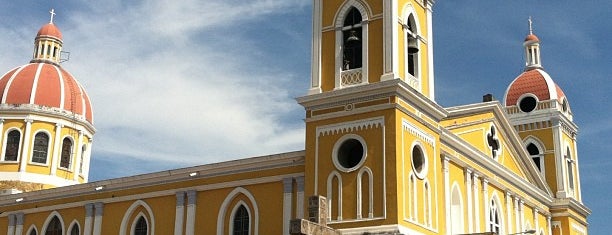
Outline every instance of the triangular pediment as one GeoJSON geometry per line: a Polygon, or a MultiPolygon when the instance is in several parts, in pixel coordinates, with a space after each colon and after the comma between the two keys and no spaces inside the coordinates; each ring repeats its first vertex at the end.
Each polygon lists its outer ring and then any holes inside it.
{"type": "Polygon", "coordinates": [[[518,134],[509,122],[498,101],[446,108],[449,114],[441,123],[444,129],[453,135],[454,139],[469,147],[469,148],[478,152],[477,156],[469,156],[477,163],[480,161],[494,164],[513,174],[546,192],[550,193],[550,190],[528,154],[518,134]]]}

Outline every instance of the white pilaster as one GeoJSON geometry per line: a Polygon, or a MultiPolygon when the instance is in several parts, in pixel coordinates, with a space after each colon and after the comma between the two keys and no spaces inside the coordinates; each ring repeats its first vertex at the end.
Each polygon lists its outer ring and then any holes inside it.
{"type": "Polygon", "coordinates": [[[187,208],[186,221],[186,225],[185,234],[188,235],[194,235],[195,229],[196,206],[196,201],[197,191],[193,190],[189,191],[187,191],[187,208]]]}
{"type": "Polygon", "coordinates": [[[520,224],[520,219],[519,204],[519,200],[518,196],[515,196],[514,198],[514,202],[515,220],[515,226],[516,230],[514,231],[521,231],[520,224]]]}
{"type": "Polygon", "coordinates": [[[383,60],[384,66],[384,71],[380,81],[383,81],[398,78],[398,69],[399,65],[398,56],[398,26],[397,28],[398,20],[398,10],[397,1],[383,1],[383,42],[384,56],[383,60]]]}
{"type": "Polygon", "coordinates": [[[551,235],[552,235],[552,227],[551,220],[551,216],[547,216],[547,220],[548,234],[551,235]]]}
{"type": "Polygon", "coordinates": [[[519,201],[519,205],[520,221],[519,220],[520,227],[520,231],[525,231],[524,215],[524,201],[522,200],[519,201]]]}
{"type": "MultiPolygon", "coordinates": [[[[57,168],[58,166],[58,162],[60,158],[60,144],[62,141],[60,140],[61,136],[61,132],[63,125],[64,124],[56,123],[55,126],[55,133],[53,141],[54,144],[52,157],[51,164],[51,172],[50,174],[54,176],[56,175],[57,168]]],[[[78,177],[78,173],[74,175],[78,177]]]]}
{"type": "MultiPolygon", "coordinates": [[[[445,156],[443,157],[443,161],[442,168],[443,166],[444,184],[444,188],[445,194],[444,192],[445,200],[445,211],[446,221],[448,222],[445,223],[446,227],[446,233],[448,233],[452,230],[451,225],[450,221],[451,221],[450,199],[451,196],[450,187],[449,164],[449,158],[445,156]]],[[[423,207],[427,207],[427,205],[423,205],[423,207]]]]}
{"type": "Polygon", "coordinates": [[[295,178],[297,186],[296,212],[296,218],[302,219],[304,216],[304,178],[305,177],[302,176],[295,178]]]}
{"type": "Polygon", "coordinates": [[[427,16],[426,15],[427,27],[427,32],[428,62],[428,75],[429,97],[431,100],[435,100],[435,91],[434,68],[434,64],[433,41],[434,43],[433,36],[433,24],[432,9],[433,1],[426,0],[427,16]]]}
{"type": "Polygon", "coordinates": [[[478,189],[478,175],[477,173],[473,173],[472,186],[473,184],[474,208],[474,232],[480,232],[481,230],[480,224],[480,220],[479,211],[480,213],[479,206],[480,202],[478,199],[478,194],[479,196],[478,189]]]}
{"type": "Polygon", "coordinates": [[[283,181],[283,216],[282,220],[283,224],[283,234],[285,235],[289,235],[289,223],[291,219],[292,209],[291,211],[292,202],[293,182],[293,178],[284,178],[283,181]]]}
{"type": "Polygon", "coordinates": [[[81,157],[83,153],[83,147],[82,149],[83,141],[83,131],[79,131],[78,139],[76,147],[76,153],[75,160],[72,162],[76,163],[71,166],[69,166],[73,169],[74,181],[78,182],[78,178],[80,174],[79,170],[80,172],[81,157]]]}
{"type": "Polygon", "coordinates": [[[9,215],[8,216],[8,222],[7,235],[14,235],[15,231],[16,220],[16,216],[15,214],[11,214],[9,215]]]}
{"type": "Polygon", "coordinates": [[[91,235],[92,233],[92,221],[94,206],[92,203],[89,203],[85,205],[85,215],[84,226],[83,224],[84,230],[83,235],[91,235]]]}
{"type": "Polygon", "coordinates": [[[551,121],[553,126],[552,130],[553,134],[554,150],[556,170],[556,179],[557,187],[556,198],[563,198],[567,197],[567,191],[565,186],[566,178],[566,162],[564,158],[564,151],[562,143],[561,133],[561,129],[560,120],[557,118],[553,118],[551,121]]]}
{"type": "Polygon", "coordinates": [[[470,190],[470,186],[472,185],[471,180],[472,174],[472,170],[468,168],[466,169],[465,170],[465,175],[466,195],[467,199],[466,200],[467,219],[468,229],[468,233],[472,233],[473,231],[473,218],[472,197],[472,190],[470,190]]]}
{"type": "Polygon", "coordinates": [[[175,215],[174,234],[177,235],[182,235],[183,233],[184,219],[184,210],[185,196],[185,192],[181,191],[176,193],[176,200],[175,215]]]}
{"type": "Polygon", "coordinates": [[[27,163],[29,158],[29,151],[30,145],[31,139],[30,141],[31,131],[31,127],[33,120],[29,117],[24,120],[26,125],[24,133],[24,137],[22,141],[22,147],[23,145],[20,162],[19,169],[20,172],[25,172],[27,163]]]}
{"type": "Polygon", "coordinates": [[[313,0],[313,23],[312,28],[311,69],[311,86],[307,94],[316,94],[322,92],[321,87],[321,40],[322,36],[321,27],[322,29],[321,20],[322,7],[321,0],[313,0]]]}
{"type": "Polygon", "coordinates": [[[15,235],[22,235],[23,233],[24,215],[23,213],[18,213],[16,214],[15,215],[16,224],[15,229],[15,235]]]}
{"type": "Polygon", "coordinates": [[[488,179],[483,177],[482,182],[483,204],[484,211],[483,215],[485,218],[485,231],[490,232],[490,225],[489,227],[490,219],[490,204],[488,194],[488,179]]]}
{"type": "Polygon", "coordinates": [[[98,203],[94,203],[95,213],[93,231],[93,235],[101,235],[103,214],[103,210],[104,204],[100,202],[96,202],[98,203]]]}
{"type": "Polygon", "coordinates": [[[534,227],[535,230],[538,231],[539,231],[539,226],[538,211],[540,211],[536,208],[534,208],[533,211],[534,227]]]}
{"type": "Polygon", "coordinates": [[[508,190],[506,193],[506,205],[507,217],[506,222],[507,220],[506,226],[506,230],[509,234],[513,233],[512,218],[512,196],[510,192],[508,190]]]}

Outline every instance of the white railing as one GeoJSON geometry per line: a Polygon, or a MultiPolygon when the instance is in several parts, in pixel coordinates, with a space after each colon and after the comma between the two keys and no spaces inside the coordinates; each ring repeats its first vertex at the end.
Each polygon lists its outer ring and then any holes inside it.
{"type": "Polygon", "coordinates": [[[363,83],[362,69],[360,68],[355,68],[357,69],[346,70],[341,72],[341,85],[342,87],[347,86],[351,86],[358,85],[363,83]]]}
{"type": "Polygon", "coordinates": [[[409,74],[408,73],[405,79],[405,82],[413,88],[417,90],[420,90],[419,83],[418,79],[415,77],[409,74]]]}

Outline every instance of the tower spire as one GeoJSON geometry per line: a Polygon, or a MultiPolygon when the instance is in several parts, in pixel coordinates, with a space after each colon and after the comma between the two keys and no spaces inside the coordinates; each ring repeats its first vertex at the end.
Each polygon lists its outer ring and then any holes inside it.
{"type": "Polygon", "coordinates": [[[50,14],[50,22],[48,23],[53,24],[53,21],[54,17],[56,14],[54,11],[53,7],[49,12],[50,14]]]}
{"type": "Polygon", "coordinates": [[[529,34],[532,35],[533,35],[532,20],[531,16],[530,15],[528,19],[529,29],[529,34]]]}
{"type": "Polygon", "coordinates": [[[529,33],[525,39],[523,45],[525,47],[526,57],[526,66],[525,70],[529,70],[537,68],[542,68],[541,64],[540,53],[539,43],[540,41],[537,36],[533,32],[533,22],[531,16],[528,19],[529,33]]]}

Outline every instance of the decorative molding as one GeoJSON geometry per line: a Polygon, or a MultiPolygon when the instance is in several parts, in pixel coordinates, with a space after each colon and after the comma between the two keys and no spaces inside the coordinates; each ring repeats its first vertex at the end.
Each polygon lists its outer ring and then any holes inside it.
{"type": "Polygon", "coordinates": [[[360,130],[364,130],[378,128],[382,127],[384,124],[384,117],[378,117],[374,118],[366,119],[354,121],[335,124],[325,126],[317,127],[317,136],[322,136],[329,135],[346,133],[355,131],[360,130]]]}
{"type": "Polygon", "coordinates": [[[436,141],[434,137],[430,134],[422,130],[411,123],[407,120],[406,119],[402,119],[402,128],[407,131],[416,136],[427,143],[431,146],[435,146],[436,145],[436,141]]]}

